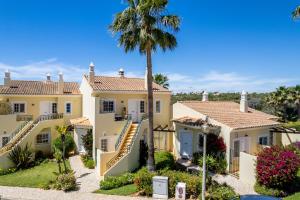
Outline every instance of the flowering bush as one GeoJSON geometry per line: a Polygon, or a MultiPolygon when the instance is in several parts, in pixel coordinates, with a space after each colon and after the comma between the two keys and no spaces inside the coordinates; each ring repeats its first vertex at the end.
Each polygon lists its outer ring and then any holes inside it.
{"type": "Polygon", "coordinates": [[[257,170],[257,180],[259,184],[264,185],[268,187],[275,188],[282,188],[288,184],[293,182],[296,178],[297,172],[300,166],[300,159],[293,151],[277,146],[272,146],[271,148],[266,148],[258,154],[256,170],[257,170]]]}
{"type": "Polygon", "coordinates": [[[209,134],[207,138],[207,153],[210,154],[214,154],[216,155],[220,153],[224,153],[226,150],[226,145],[223,138],[214,134],[209,134]]]}

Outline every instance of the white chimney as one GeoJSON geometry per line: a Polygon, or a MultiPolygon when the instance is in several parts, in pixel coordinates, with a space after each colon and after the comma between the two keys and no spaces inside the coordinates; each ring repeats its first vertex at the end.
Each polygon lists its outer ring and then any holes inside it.
{"type": "Polygon", "coordinates": [[[8,86],[10,84],[11,78],[10,72],[7,70],[5,71],[4,84],[6,86],[8,86]]]}
{"type": "Polygon", "coordinates": [[[49,82],[51,81],[51,75],[52,74],[48,73],[46,75],[46,81],[49,82]]]}
{"type": "Polygon", "coordinates": [[[247,113],[248,111],[248,106],[247,93],[244,91],[243,90],[241,94],[240,105],[240,112],[244,112],[247,113]]]}
{"type": "Polygon", "coordinates": [[[59,76],[58,89],[58,93],[61,94],[65,93],[64,92],[64,84],[63,73],[61,72],[60,71],[59,76]]]}
{"type": "Polygon", "coordinates": [[[145,89],[147,90],[148,89],[148,85],[147,81],[148,79],[147,78],[148,72],[147,67],[145,71],[144,85],[145,89]]]}
{"type": "Polygon", "coordinates": [[[95,66],[93,62],[91,62],[89,66],[89,81],[90,83],[94,83],[95,81],[95,69],[94,71],[95,66]]]}
{"type": "Polygon", "coordinates": [[[208,94],[207,90],[206,92],[205,90],[202,95],[202,101],[204,102],[209,101],[208,94]]]}
{"type": "Polygon", "coordinates": [[[125,73],[123,68],[120,68],[119,71],[119,75],[122,79],[123,78],[125,77],[125,73]]]}

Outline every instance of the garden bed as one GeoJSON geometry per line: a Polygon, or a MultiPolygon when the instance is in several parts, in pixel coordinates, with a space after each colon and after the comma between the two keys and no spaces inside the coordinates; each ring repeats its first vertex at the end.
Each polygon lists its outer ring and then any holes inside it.
{"type": "Polygon", "coordinates": [[[121,187],[108,190],[101,190],[101,189],[94,192],[96,193],[110,195],[128,196],[129,196],[133,195],[138,192],[136,185],[132,184],[128,185],[122,186],[121,187]]]}

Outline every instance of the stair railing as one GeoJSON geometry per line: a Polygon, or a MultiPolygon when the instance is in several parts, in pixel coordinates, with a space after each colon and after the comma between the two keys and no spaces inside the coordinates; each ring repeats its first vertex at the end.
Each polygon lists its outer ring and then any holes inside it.
{"type": "Polygon", "coordinates": [[[116,142],[115,146],[115,150],[117,150],[120,146],[124,138],[126,133],[127,133],[128,129],[129,128],[132,121],[131,118],[128,118],[126,123],[121,132],[116,142]]]}
{"type": "MultiPolygon", "coordinates": [[[[8,143],[3,147],[0,150],[0,154],[1,154],[12,149],[19,141],[33,129],[39,122],[47,120],[52,120],[59,119],[63,118],[63,113],[59,113],[61,114],[53,114],[45,115],[41,115],[36,119],[33,121],[31,125],[27,127],[27,129],[19,134],[21,132],[16,133],[14,137],[11,138],[9,143],[8,143]]],[[[22,131],[22,130],[23,129],[19,130],[22,131]]]]}

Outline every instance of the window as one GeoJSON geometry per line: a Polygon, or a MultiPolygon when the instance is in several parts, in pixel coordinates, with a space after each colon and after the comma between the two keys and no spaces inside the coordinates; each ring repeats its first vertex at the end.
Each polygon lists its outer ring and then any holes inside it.
{"type": "Polygon", "coordinates": [[[6,145],[9,141],[9,137],[2,137],[2,147],[6,145]]]}
{"type": "Polygon", "coordinates": [[[156,100],[158,101],[155,101],[155,109],[156,113],[160,113],[161,111],[161,104],[160,100],[156,100]]]}
{"type": "Polygon", "coordinates": [[[38,135],[37,135],[36,139],[36,143],[39,144],[49,144],[49,140],[50,142],[49,138],[50,134],[48,133],[43,133],[38,135]]]}
{"type": "Polygon", "coordinates": [[[262,145],[268,145],[268,137],[266,136],[261,136],[263,137],[259,137],[259,144],[262,145]]]}
{"type": "Polygon", "coordinates": [[[108,142],[107,139],[101,139],[101,149],[103,152],[107,152],[108,150],[107,146],[108,142]]]}
{"type": "Polygon", "coordinates": [[[53,114],[57,113],[57,103],[52,103],[52,112],[53,114]]]}
{"type": "Polygon", "coordinates": [[[100,103],[100,113],[113,113],[115,112],[114,107],[115,107],[114,105],[114,101],[112,100],[101,100],[100,103]]]}
{"type": "Polygon", "coordinates": [[[140,113],[145,113],[145,101],[140,101],[140,113]]]}
{"type": "Polygon", "coordinates": [[[14,103],[13,105],[13,109],[15,113],[25,113],[25,103],[14,103]]]}
{"type": "Polygon", "coordinates": [[[66,108],[65,113],[67,114],[71,114],[72,112],[72,107],[71,103],[66,103],[66,107],[65,110],[66,108]]]}

